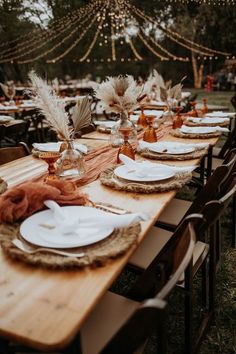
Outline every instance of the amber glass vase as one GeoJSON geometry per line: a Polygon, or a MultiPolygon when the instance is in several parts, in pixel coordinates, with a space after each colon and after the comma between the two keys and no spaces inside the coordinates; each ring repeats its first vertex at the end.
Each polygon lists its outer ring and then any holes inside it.
{"type": "Polygon", "coordinates": [[[144,112],[144,106],[142,106],[140,107],[141,111],[141,112],[138,119],[137,124],[138,125],[144,128],[146,128],[148,125],[146,118],[146,116],[144,112]]]}
{"type": "Polygon", "coordinates": [[[147,115],[146,118],[148,126],[144,133],[143,138],[143,140],[150,143],[157,142],[157,137],[154,127],[153,129],[153,124],[155,117],[154,115],[147,115]]]}

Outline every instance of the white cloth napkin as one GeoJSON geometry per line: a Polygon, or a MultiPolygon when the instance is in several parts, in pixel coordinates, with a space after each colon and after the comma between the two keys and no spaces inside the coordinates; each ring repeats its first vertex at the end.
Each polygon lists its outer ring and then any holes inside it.
{"type": "Polygon", "coordinates": [[[122,155],[119,155],[120,160],[124,163],[128,170],[132,171],[132,170],[136,171],[137,176],[143,177],[149,175],[155,175],[155,172],[158,176],[160,169],[166,169],[167,173],[169,171],[176,173],[175,174],[190,172],[192,172],[198,166],[188,166],[182,167],[170,165],[153,163],[147,161],[137,162],[124,155],[120,154],[122,155]]]}
{"type": "Polygon", "coordinates": [[[187,117],[187,121],[189,121],[198,124],[196,123],[207,124],[212,124],[217,123],[215,124],[222,123],[229,123],[229,118],[210,117],[200,118],[189,117],[188,119],[187,117]]]}
{"type": "Polygon", "coordinates": [[[217,132],[229,132],[229,130],[228,128],[218,127],[220,126],[212,127],[191,127],[183,125],[180,129],[180,130],[182,133],[191,134],[205,134],[217,132]]]}
{"type": "Polygon", "coordinates": [[[207,112],[206,117],[218,117],[222,118],[233,117],[235,116],[236,112],[227,112],[217,111],[213,111],[215,112],[208,113],[207,112]]]}
{"type": "Polygon", "coordinates": [[[166,141],[160,142],[150,143],[143,141],[139,141],[139,146],[141,150],[142,150],[146,148],[148,149],[152,148],[162,151],[166,149],[179,148],[192,148],[196,150],[199,150],[204,149],[209,147],[209,144],[207,143],[191,143],[189,144],[176,142],[170,141],[166,141]]]}
{"type": "MultiPolygon", "coordinates": [[[[33,146],[36,149],[40,151],[53,152],[58,152],[60,149],[60,145],[61,147],[62,142],[57,142],[55,143],[34,143],[33,146]]],[[[88,150],[87,146],[77,143],[73,143],[74,149],[78,150],[83,153],[85,154],[89,151],[88,150]]]]}
{"type": "Polygon", "coordinates": [[[66,212],[66,208],[62,208],[55,202],[51,200],[48,200],[43,203],[53,212],[53,219],[54,220],[50,221],[51,226],[55,226],[60,233],[65,234],[70,234],[75,232],[76,227],[87,228],[92,228],[96,227],[100,228],[109,226],[115,228],[126,227],[133,223],[141,221],[145,221],[149,219],[148,215],[144,213],[136,213],[130,214],[118,215],[103,211],[98,215],[89,215],[86,217],[80,218],[79,216],[73,220],[66,212]]]}

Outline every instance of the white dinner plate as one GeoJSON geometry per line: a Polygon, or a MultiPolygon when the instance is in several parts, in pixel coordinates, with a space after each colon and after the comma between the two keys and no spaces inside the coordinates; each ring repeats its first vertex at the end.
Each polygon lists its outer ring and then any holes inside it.
{"type": "Polygon", "coordinates": [[[158,145],[158,144],[159,143],[149,144],[148,149],[151,151],[159,153],[177,155],[186,154],[194,152],[194,147],[189,147],[186,145],[179,145],[176,143],[170,144],[166,144],[162,143],[158,145]]]}
{"type": "MultiPolygon", "coordinates": [[[[110,226],[102,225],[89,227],[89,225],[84,225],[77,228],[75,233],[65,234],[60,233],[57,228],[51,229],[39,225],[50,225],[54,223],[54,219],[52,211],[48,209],[49,210],[42,211],[35,214],[26,219],[21,225],[20,232],[23,238],[27,241],[37,246],[57,248],[70,248],[79,247],[92,244],[100,241],[106,238],[112,233],[114,228],[110,226]]],[[[77,206],[68,206],[62,207],[69,216],[71,220],[75,220],[76,217],[83,218],[83,217],[104,215],[105,212],[101,210],[89,207],[77,206]]]]}
{"type": "Polygon", "coordinates": [[[137,171],[131,170],[130,170],[124,165],[117,167],[114,171],[115,175],[120,178],[130,181],[137,182],[148,182],[161,181],[173,177],[175,174],[171,169],[165,166],[161,167],[159,165],[155,168],[154,166],[152,170],[150,167],[146,167],[147,174],[144,176],[140,176],[137,171]]]}

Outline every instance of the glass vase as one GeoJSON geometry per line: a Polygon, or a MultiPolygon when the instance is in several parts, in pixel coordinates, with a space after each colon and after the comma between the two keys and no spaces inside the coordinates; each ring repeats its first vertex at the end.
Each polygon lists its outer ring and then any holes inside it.
{"type": "Polygon", "coordinates": [[[61,153],[61,157],[60,158],[57,162],[57,175],[61,177],[73,177],[82,176],[85,172],[85,168],[84,159],[82,153],[75,149],[74,148],[73,144],[73,140],[65,140],[66,146],[65,150],[61,153]]]}
{"type": "Polygon", "coordinates": [[[128,140],[130,144],[137,146],[137,131],[134,124],[129,120],[128,114],[124,113],[120,113],[120,118],[112,128],[111,127],[110,143],[112,147],[119,147],[123,144],[124,140],[124,136],[120,130],[120,126],[121,127],[125,125],[130,127],[129,139],[128,140]]]}

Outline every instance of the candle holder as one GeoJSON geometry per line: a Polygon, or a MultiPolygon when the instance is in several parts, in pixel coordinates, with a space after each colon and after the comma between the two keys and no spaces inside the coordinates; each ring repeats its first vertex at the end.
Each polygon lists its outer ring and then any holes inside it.
{"type": "Polygon", "coordinates": [[[143,137],[143,141],[149,142],[150,143],[157,142],[157,137],[154,127],[153,129],[153,124],[155,117],[154,115],[148,115],[150,116],[146,116],[146,119],[148,126],[144,133],[143,137]]]}
{"type": "Polygon", "coordinates": [[[58,152],[43,152],[39,154],[39,158],[46,162],[48,165],[48,173],[45,178],[44,181],[46,182],[49,180],[59,179],[58,178],[56,174],[56,169],[55,165],[56,161],[60,158],[61,154],[58,152]]]}
{"type": "Polygon", "coordinates": [[[176,116],[174,117],[173,124],[173,129],[181,128],[181,127],[183,124],[183,120],[180,112],[184,109],[181,107],[176,107],[176,116]]]}
{"type": "Polygon", "coordinates": [[[202,101],[203,101],[203,105],[201,109],[201,113],[204,115],[208,113],[207,99],[205,98],[203,98],[202,101]]]}
{"type": "Polygon", "coordinates": [[[198,113],[196,109],[196,105],[197,103],[196,101],[192,101],[191,103],[190,101],[191,108],[192,108],[190,112],[188,112],[188,115],[192,117],[198,117],[198,113]]]}

